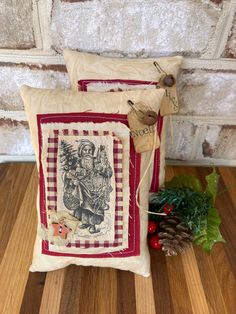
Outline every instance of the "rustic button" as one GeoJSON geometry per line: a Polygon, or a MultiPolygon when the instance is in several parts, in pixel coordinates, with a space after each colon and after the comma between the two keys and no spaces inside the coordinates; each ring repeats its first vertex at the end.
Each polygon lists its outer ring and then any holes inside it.
{"type": "Polygon", "coordinates": [[[149,126],[154,125],[157,121],[157,119],[158,117],[156,112],[152,110],[148,110],[143,102],[139,102],[135,104],[130,100],[127,101],[127,102],[131,107],[134,111],[137,116],[139,121],[144,124],[149,126]]]}
{"type": "Polygon", "coordinates": [[[163,79],[163,84],[168,87],[171,87],[176,84],[174,83],[176,82],[174,76],[171,74],[166,75],[163,79]]]}
{"type": "Polygon", "coordinates": [[[144,112],[143,115],[142,119],[139,120],[146,125],[154,125],[157,121],[157,119],[158,117],[156,112],[151,110],[148,110],[144,112]]]}

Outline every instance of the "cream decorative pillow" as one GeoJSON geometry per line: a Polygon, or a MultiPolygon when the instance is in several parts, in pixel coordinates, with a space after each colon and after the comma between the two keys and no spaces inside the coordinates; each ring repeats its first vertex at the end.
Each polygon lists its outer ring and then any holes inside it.
{"type": "Polygon", "coordinates": [[[29,122],[32,141],[36,157],[39,174],[39,189],[37,207],[39,220],[33,260],[30,271],[49,271],[59,269],[72,264],[88,266],[112,267],[131,271],[144,276],[150,276],[150,258],[146,242],[147,230],[147,217],[149,181],[145,174],[153,156],[153,152],[136,153],[128,124],[127,115],[130,110],[128,99],[135,103],[143,102],[153,111],[158,112],[164,93],[163,89],[147,91],[132,91],[116,93],[80,93],[72,91],[35,89],[23,85],[21,92],[29,122]]]}
{"type": "Polygon", "coordinates": [[[156,192],[164,184],[165,172],[165,126],[166,122],[162,115],[164,115],[178,112],[178,103],[176,87],[176,80],[181,63],[183,59],[181,56],[156,58],[141,59],[111,58],[99,56],[95,54],[85,53],[69,50],[64,50],[64,57],[73,90],[90,91],[119,91],[143,89],[153,89],[162,87],[166,89],[166,93],[161,106],[161,114],[158,118],[158,133],[160,141],[160,147],[156,149],[154,161],[151,170],[151,181],[150,192],[156,192]],[[171,85],[171,77],[175,84],[171,85]],[[167,78],[167,81],[162,78],[167,78]]]}
{"type": "Polygon", "coordinates": [[[78,87],[77,81],[81,80],[94,79],[99,80],[103,79],[108,80],[137,80],[153,82],[161,82],[162,74],[172,74],[175,80],[178,74],[179,68],[182,62],[183,58],[182,56],[154,58],[143,58],[139,59],[135,58],[115,58],[103,57],[95,54],[79,52],[66,49],[63,53],[67,69],[70,77],[72,89],[77,91],[78,87]]]}

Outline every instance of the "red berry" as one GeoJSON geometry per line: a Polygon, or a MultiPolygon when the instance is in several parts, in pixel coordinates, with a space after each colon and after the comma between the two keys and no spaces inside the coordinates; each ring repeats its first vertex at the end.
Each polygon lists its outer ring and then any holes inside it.
{"type": "Polygon", "coordinates": [[[149,241],[150,246],[154,249],[160,249],[161,247],[161,245],[159,241],[159,237],[157,236],[152,236],[149,241]]]}
{"type": "Polygon", "coordinates": [[[174,207],[175,206],[166,203],[163,209],[166,214],[168,215],[173,211],[174,207]]]}
{"type": "Polygon", "coordinates": [[[151,234],[155,233],[155,232],[157,228],[157,227],[156,223],[154,221],[150,220],[149,222],[148,220],[148,234],[151,234]]]}

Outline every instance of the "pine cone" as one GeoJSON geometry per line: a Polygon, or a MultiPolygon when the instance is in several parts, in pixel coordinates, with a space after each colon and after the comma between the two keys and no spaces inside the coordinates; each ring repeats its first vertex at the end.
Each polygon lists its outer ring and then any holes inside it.
{"type": "Polygon", "coordinates": [[[167,256],[171,256],[178,255],[178,253],[182,253],[184,250],[190,246],[192,241],[193,241],[193,236],[191,230],[176,217],[172,216],[168,216],[164,218],[164,219],[160,224],[160,231],[158,234],[160,240],[159,241],[161,245],[162,243],[162,250],[165,251],[165,255],[167,256]]]}

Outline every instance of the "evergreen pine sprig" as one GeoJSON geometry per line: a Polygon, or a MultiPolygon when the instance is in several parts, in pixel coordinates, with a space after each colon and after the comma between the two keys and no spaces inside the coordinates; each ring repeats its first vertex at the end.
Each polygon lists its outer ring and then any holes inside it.
{"type": "Polygon", "coordinates": [[[62,140],[59,147],[60,147],[60,153],[59,158],[60,156],[60,162],[62,166],[62,170],[67,172],[67,171],[76,169],[77,159],[76,154],[77,156],[77,152],[76,149],[74,149],[73,145],[63,140],[62,140]]]}
{"type": "Polygon", "coordinates": [[[184,187],[180,188],[168,187],[161,190],[156,194],[153,195],[150,200],[150,204],[156,206],[155,211],[158,212],[162,212],[166,204],[173,205],[173,211],[170,213],[180,218],[182,222],[186,224],[190,229],[194,233],[200,231],[201,227],[201,223],[202,217],[206,216],[210,207],[210,202],[209,198],[206,194],[195,191],[193,189],[184,187]]]}
{"type": "MultiPolygon", "coordinates": [[[[205,251],[210,252],[213,246],[216,242],[225,242],[220,232],[219,228],[221,221],[217,211],[214,205],[217,191],[219,176],[213,168],[213,172],[210,175],[206,176],[207,186],[204,191],[199,180],[192,176],[175,176],[170,182],[166,182],[166,187],[162,189],[157,193],[152,194],[150,198],[149,212],[158,213],[163,213],[167,205],[172,209],[168,214],[171,216],[176,216],[191,230],[194,237],[194,243],[201,246],[205,251]]],[[[150,213],[150,219],[161,221],[163,218],[150,213]]]]}

